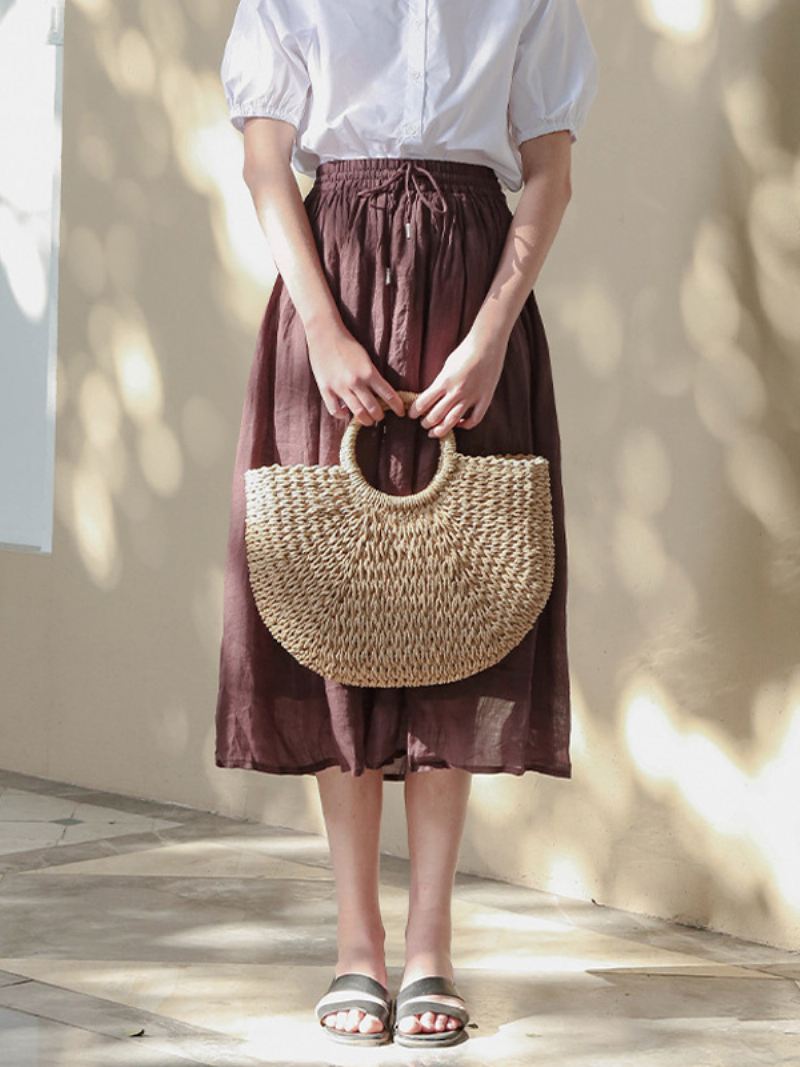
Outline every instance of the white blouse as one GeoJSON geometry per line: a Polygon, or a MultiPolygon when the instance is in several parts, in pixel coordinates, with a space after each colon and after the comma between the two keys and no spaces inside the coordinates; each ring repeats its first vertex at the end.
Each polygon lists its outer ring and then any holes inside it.
{"type": "Polygon", "coordinates": [[[313,177],[321,160],[378,156],[448,159],[489,165],[512,192],[522,188],[522,171],[518,145],[524,140],[557,130],[568,130],[574,143],[598,88],[597,58],[577,0],[240,0],[219,68],[232,124],[241,131],[248,116],[276,117],[296,126],[291,165],[301,173],[313,177]]]}

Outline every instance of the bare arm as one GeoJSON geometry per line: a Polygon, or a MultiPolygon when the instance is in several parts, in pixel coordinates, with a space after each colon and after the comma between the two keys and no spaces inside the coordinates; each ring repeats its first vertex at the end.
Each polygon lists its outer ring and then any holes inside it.
{"type": "Polygon", "coordinates": [[[489,406],[502,370],[511,331],[534,285],[557,233],[571,195],[571,143],[568,131],[559,131],[524,141],[520,146],[524,184],[493,280],[468,334],[447,359],[441,372],[410,406],[409,413],[413,418],[423,412],[422,425],[429,428],[429,436],[441,436],[457,425],[467,429],[479,423],[489,406]]]}
{"type": "Polygon", "coordinates": [[[244,159],[243,178],[251,194],[259,222],[266,236],[278,270],[306,331],[311,366],[327,410],[334,416],[354,415],[366,426],[383,418],[384,412],[376,396],[382,397],[399,416],[404,412],[403,402],[379,371],[367,352],[345,327],[324,273],[300,191],[290,165],[294,126],[279,119],[259,117],[246,120],[244,127],[244,159]],[[339,404],[340,398],[346,406],[343,410],[339,404]]]}

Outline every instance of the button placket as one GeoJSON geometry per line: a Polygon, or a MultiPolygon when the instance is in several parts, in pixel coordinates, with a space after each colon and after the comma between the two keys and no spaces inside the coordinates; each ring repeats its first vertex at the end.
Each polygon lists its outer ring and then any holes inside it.
{"type": "Polygon", "coordinates": [[[422,104],[424,91],[425,71],[426,7],[427,0],[410,0],[410,16],[407,37],[408,52],[404,123],[401,131],[408,136],[420,137],[422,128],[422,104]]]}

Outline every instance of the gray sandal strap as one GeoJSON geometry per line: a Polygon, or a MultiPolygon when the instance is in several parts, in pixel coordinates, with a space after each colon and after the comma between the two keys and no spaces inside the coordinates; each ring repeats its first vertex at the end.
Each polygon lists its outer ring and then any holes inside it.
{"type": "Polygon", "coordinates": [[[391,1001],[387,988],[370,976],[355,972],[334,977],[326,991],[317,1003],[315,1010],[318,1019],[323,1026],[325,1016],[333,1012],[344,1011],[357,1008],[380,1019],[386,1028],[391,1008],[391,1001]]]}
{"type": "Polygon", "coordinates": [[[444,1014],[458,1019],[464,1026],[470,1020],[469,1012],[465,1007],[433,1001],[426,997],[430,994],[439,994],[457,998],[464,1002],[453,981],[445,976],[427,976],[410,983],[399,992],[396,1001],[395,1028],[400,1019],[413,1015],[419,1015],[431,1010],[434,1014],[444,1014]]]}

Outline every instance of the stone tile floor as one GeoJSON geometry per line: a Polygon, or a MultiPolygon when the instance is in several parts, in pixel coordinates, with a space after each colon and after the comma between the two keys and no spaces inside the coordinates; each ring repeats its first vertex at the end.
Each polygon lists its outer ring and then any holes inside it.
{"type": "MultiPolygon", "coordinates": [[[[6,1067],[181,1067],[196,1065],[453,1063],[520,1065],[556,1063],[563,1067],[800,1065],[800,955],[478,877],[457,875],[454,899],[454,955],[457,981],[473,1013],[469,1042],[426,1054],[392,1045],[376,1049],[348,1049],[329,1042],[313,1018],[313,1005],[330,980],[335,959],[335,896],[326,843],[318,836],[0,771],[0,1062],[6,1067]]],[[[383,856],[381,898],[387,933],[390,986],[395,993],[401,974],[408,863],[383,856]]]]}

